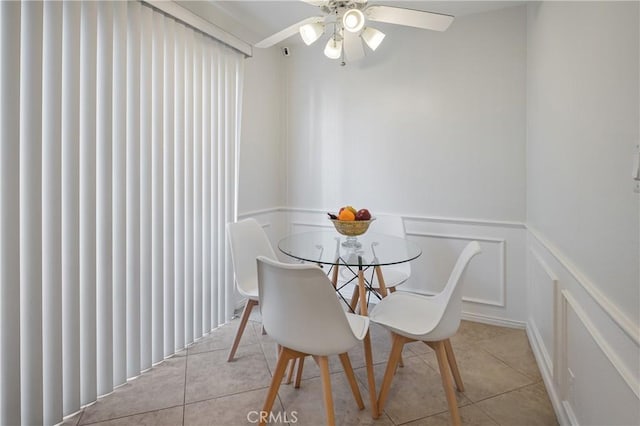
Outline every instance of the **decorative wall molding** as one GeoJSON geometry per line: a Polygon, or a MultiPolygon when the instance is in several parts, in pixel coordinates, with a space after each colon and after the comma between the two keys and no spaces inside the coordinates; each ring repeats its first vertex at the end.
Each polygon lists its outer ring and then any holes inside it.
{"type": "MultiPolygon", "coordinates": [[[[549,370],[545,368],[541,368],[540,371],[549,397],[559,421],[559,425],[578,425],[579,423],[575,420],[575,416],[572,417],[572,412],[568,406],[569,412],[567,409],[568,404],[564,402],[558,392],[554,379],[549,370]]],[[[535,358],[538,365],[544,365],[544,359],[540,345],[539,334],[534,332],[535,325],[527,324],[526,331],[535,358]]]]}
{"type": "Polygon", "coordinates": [[[467,218],[451,218],[431,216],[424,216],[410,215],[408,216],[403,216],[404,220],[422,221],[427,222],[440,223],[444,223],[460,225],[486,226],[504,228],[526,229],[526,224],[521,222],[503,221],[496,221],[483,219],[467,218]]]}
{"type": "MultiPolygon", "coordinates": [[[[397,214],[400,216],[406,221],[408,220],[441,223],[447,223],[461,225],[465,225],[486,226],[506,228],[526,229],[526,224],[522,222],[508,221],[498,221],[482,219],[468,218],[452,218],[432,216],[410,215],[397,214]]],[[[298,213],[315,213],[326,214],[326,210],[320,209],[315,209],[292,207],[278,207],[279,210],[298,213]]],[[[380,212],[379,214],[389,214],[380,212]]]]}
{"type": "MultiPolygon", "coordinates": [[[[559,281],[556,275],[547,264],[539,253],[533,248],[529,246],[529,251],[539,267],[549,280],[551,284],[553,297],[552,304],[553,323],[551,332],[553,333],[553,350],[549,351],[542,336],[539,331],[537,322],[531,311],[529,311],[529,320],[534,326],[532,330],[538,340],[545,366],[554,377],[558,376],[557,366],[554,360],[556,360],[558,355],[560,342],[558,340],[559,332],[558,323],[555,319],[558,312],[558,294],[559,290],[558,283],[559,281]]],[[[535,290],[531,288],[533,277],[528,276],[528,290],[535,290]]],[[[531,300],[527,300],[530,307],[531,305],[531,300]]]]}
{"type": "Polygon", "coordinates": [[[632,320],[621,311],[582,273],[568,259],[563,253],[544,237],[541,233],[531,226],[527,226],[528,231],[571,275],[584,289],[589,295],[602,309],[611,319],[617,325],[622,329],[627,336],[631,338],[636,345],[640,347],[640,330],[633,320],[632,320]]]}
{"type": "Polygon", "coordinates": [[[274,207],[270,208],[267,208],[258,210],[243,212],[238,214],[238,218],[244,218],[263,215],[273,213],[286,211],[287,209],[284,207],[274,207]]]}
{"type": "MultiPolygon", "coordinates": [[[[634,394],[640,399],[640,383],[626,367],[615,352],[615,351],[607,342],[590,319],[582,307],[575,299],[568,290],[561,290],[562,300],[562,323],[566,325],[566,314],[569,308],[571,308],[585,328],[590,336],[634,394]]],[[[563,330],[565,337],[568,330],[563,330]]]]}
{"type": "Polygon", "coordinates": [[[506,252],[505,247],[506,243],[506,239],[471,236],[451,234],[420,232],[415,231],[413,232],[407,232],[407,236],[414,236],[431,238],[448,239],[471,241],[478,241],[488,243],[499,244],[499,263],[498,267],[500,280],[499,282],[500,290],[499,300],[495,301],[468,297],[463,297],[463,301],[485,305],[495,306],[503,308],[505,307],[506,294],[506,260],[505,262],[506,252]]]}
{"type": "Polygon", "coordinates": [[[485,324],[518,329],[526,329],[527,325],[525,322],[506,319],[493,316],[484,315],[466,312],[463,311],[462,315],[462,319],[485,324]]]}

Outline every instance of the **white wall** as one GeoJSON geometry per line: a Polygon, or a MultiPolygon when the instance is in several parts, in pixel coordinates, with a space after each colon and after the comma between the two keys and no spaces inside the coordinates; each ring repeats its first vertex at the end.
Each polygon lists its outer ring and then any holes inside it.
{"type": "Polygon", "coordinates": [[[387,35],[379,49],[360,63],[349,63],[344,67],[322,55],[323,43],[296,49],[288,60],[289,175],[288,184],[288,204],[293,207],[334,209],[344,204],[369,207],[373,210],[405,214],[515,221],[524,221],[525,212],[525,8],[513,7],[498,11],[457,18],[448,31],[441,33],[383,24],[378,25],[387,35]]]}
{"type": "Polygon", "coordinates": [[[640,424],[638,408],[640,368],[639,334],[640,280],[639,201],[631,179],[633,147],[639,142],[639,32],[640,12],[637,2],[545,2],[528,6],[527,37],[527,225],[529,229],[528,255],[529,305],[528,330],[556,408],[564,421],[580,424],[640,424]]]}
{"type": "Polygon", "coordinates": [[[285,172],[284,115],[284,85],[282,56],[278,49],[254,49],[254,56],[245,60],[245,75],[240,156],[238,209],[240,216],[255,211],[278,207],[285,204],[285,172]]]}

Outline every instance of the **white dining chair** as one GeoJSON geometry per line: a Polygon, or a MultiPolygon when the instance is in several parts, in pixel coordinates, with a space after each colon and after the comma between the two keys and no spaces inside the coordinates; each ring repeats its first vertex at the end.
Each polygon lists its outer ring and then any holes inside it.
{"type": "Polygon", "coordinates": [[[388,329],[391,333],[393,342],[386,369],[378,398],[378,411],[382,412],[403,347],[407,343],[415,341],[423,341],[435,351],[453,425],[459,425],[460,421],[455,394],[449,372],[453,375],[458,391],[463,392],[464,388],[452,347],[449,339],[456,333],[460,325],[462,308],[462,288],[459,284],[468,264],[473,257],[481,252],[478,242],[472,241],[464,249],[459,256],[444,289],[434,297],[404,292],[396,292],[381,300],[370,313],[370,320],[388,329]]]}
{"type": "Polygon", "coordinates": [[[285,264],[266,257],[258,257],[258,272],[259,302],[264,326],[267,332],[281,347],[277,363],[262,411],[270,414],[288,362],[293,359],[303,359],[310,354],[320,367],[327,424],[334,425],[335,419],[328,362],[328,355],[338,355],[347,377],[350,387],[359,409],[363,409],[364,405],[347,352],[363,340],[368,332],[369,319],[363,316],[347,313],[341,307],[336,297],[334,288],[322,269],[315,265],[305,264],[285,264]]]}
{"type": "Polygon", "coordinates": [[[277,258],[265,232],[255,219],[250,218],[237,222],[227,224],[227,233],[233,262],[236,287],[240,295],[246,298],[246,302],[236,334],[228,356],[228,362],[233,360],[253,307],[259,303],[256,261],[257,256],[265,256],[272,259],[277,258]]]}

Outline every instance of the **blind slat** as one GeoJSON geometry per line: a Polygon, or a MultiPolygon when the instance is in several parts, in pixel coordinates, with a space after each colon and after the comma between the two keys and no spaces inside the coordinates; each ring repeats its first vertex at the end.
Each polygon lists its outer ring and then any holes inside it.
{"type": "Polygon", "coordinates": [[[195,33],[194,37],[193,87],[193,154],[191,166],[193,170],[193,245],[194,295],[194,338],[202,337],[202,310],[203,305],[202,278],[202,183],[201,175],[202,139],[202,69],[201,34],[195,33]]]}
{"type": "Polygon", "coordinates": [[[20,317],[20,253],[18,249],[20,216],[19,206],[20,116],[20,92],[19,88],[20,74],[20,38],[21,4],[14,2],[0,2],[0,86],[0,315],[0,343],[2,350],[0,357],[0,424],[21,424],[20,399],[21,392],[20,377],[20,323],[14,320],[20,317]]]}
{"type": "Polygon", "coordinates": [[[80,33],[81,3],[73,2],[65,2],[63,6],[63,46],[62,50],[63,64],[62,113],[62,282],[63,289],[62,308],[63,340],[63,383],[64,413],[68,414],[78,411],[81,405],[80,390],[80,250],[79,234],[80,224],[79,213],[80,203],[79,199],[80,163],[79,156],[80,126],[80,110],[79,106],[80,94],[80,61],[78,53],[80,49],[80,33]]]}
{"type": "Polygon", "coordinates": [[[174,118],[175,122],[174,135],[174,190],[175,196],[174,211],[175,225],[174,229],[175,235],[174,257],[175,263],[174,275],[175,279],[175,350],[185,347],[185,250],[184,235],[185,230],[184,165],[184,139],[185,135],[184,124],[184,73],[185,67],[184,26],[177,25],[175,26],[174,87],[175,98],[174,103],[174,118]]]}
{"type": "Polygon", "coordinates": [[[113,390],[113,291],[112,232],[112,165],[113,143],[112,89],[113,67],[113,16],[112,3],[107,1],[98,3],[97,73],[96,150],[96,249],[97,261],[96,272],[97,276],[96,283],[97,307],[96,311],[97,327],[97,388],[98,394],[104,394],[113,390]]]}
{"type": "Polygon", "coordinates": [[[95,401],[97,396],[96,319],[96,162],[96,87],[97,5],[92,2],[83,2],[82,6],[80,52],[81,57],[80,66],[80,227],[80,330],[81,400],[82,405],[95,401]]]}
{"type": "Polygon", "coordinates": [[[126,104],[128,86],[126,81],[127,75],[126,61],[127,47],[127,2],[114,2],[113,6],[114,10],[114,42],[113,49],[114,53],[113,78],[113,155],[112,159],[113,163],[112,187],[113,191],[113,245],[112,250],[113,268],[113,385],[117,386],[126,382],[127,375],[126,354],[126,238],[126,104]]]}
{"type": "Polygon", "coordinates": [[[63,383],[62,378],[62,291],[61,190],[62,173],[61,168],[61,118],[62,72],[62,2],[48,2],[44,4],[43,41],[43,117],[42,140],[43,147],[42,204],[43,211],[48,212],[42,216],[43,238],[42,292],[43,302],[43,387],[43,415],[45,424],[55,424],[62,416],[63,383]]]}
{"type": "Polygon", "coordinates": [[[174,298],[175,292],[174,279],[175,275],[174,244],[174,148],[173,141],[175,121],[174,116],[174,57],[175,51],[174,20],[165,18],[164,67],[163,95],[164,99],[163,108],[163,174],[163,212],[164,218],[163,241],[164,253],[163,261],[164,291],[164,357],[168,356],[175,351],[175,330],[174,311],[175,303],[174,298]]]}
{"type": "Polygon", "coordinates": [[[140,51],[141,45],[139,29],[140,23],[141,5],[136,2],[128,2],[127,30],[128,34],[127,47],[127,82],[126,157],[126,257],[127,261],[126,278],[126,330],[127,377],[134,377],[140,374],[141,368],[141,349],[140,280],[141,276],[140,257],[140,184],[140,100],[141,96],[140,83],[140,51]]]}
{"type": "Polygon", "coordinates": [[[153,15],[149,8],[143,7],[141,11],[140,86],[141,91],[140,98],[140,233],[140,313],[141,367],[143,371],[151,367],[152,363],[152,227],[152,173],[151,160],[152,152],[151,148],[152,140],[152,81],[151,77],[152,26],[153,15]]]}
{"type": "Polygon", "coordinates": [[[151,215],[152,235],[152,362],[157,363],[164,359],[164,329],[163,310],[164,306],[163,245],[164,241],[163,232],[163,176],[162,172],[163,156],[163,104],[164,60],[163,56],[164,48],[164,16],[154,12],[152,22],[152,59],[151,68],[152,92],[151,96],[152,120],[151,144],[152,192],[152,211],[151,215]]]}
{"type": "Polygon", "coordinates": [[[194,37],[192,29],[187,29],[185,35],[184,105],[184,128],[185,132],[184,141],[184,225],[185,265],[185,345],[194,341],[194,302],[193,231],[193,170],[192,166],[193,128],[193,47],[194,37]]]}
{"type": "Polygon", "coordinates": [[[36,2],[22,3],[21,25],[20,80],[20,242],[20,342],[21,364],[21,388],[22,406],[21,419],[24,424],[41,424],[43,420],[42,345],[42,100],[42,54],[43,32],[43,4],[36,2]]]}

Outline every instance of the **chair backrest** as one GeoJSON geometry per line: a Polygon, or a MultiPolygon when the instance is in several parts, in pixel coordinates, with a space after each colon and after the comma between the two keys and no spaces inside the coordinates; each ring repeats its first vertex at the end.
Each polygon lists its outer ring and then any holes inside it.
{"type": "Polygon", "coordinates": [[[273,259],[277,258],[275,253],[266,234],[258,222],[254,218],[250,218],[237,222],[227,224],[227,234],[229,241],[234,268],[236,284],[240,293],[246,296],[247,294],[256,293],[258,286],[257,279],[256,258],[259,256],[265,256],[273,259]]]}
{"type": "Polygon", "coordinates": [[[459,285],[461,280],[471,259],[482,251],[477,241],[472,241],[463,249],[456,262],[445,287],[442,292],[433,297],[444,307],[444,311],[438,324],[430,334],[430,338],[434,340],[439,340],[442,338],[448,338],[456,332],[460,324],[462,308],[462,286],[459,285]]]}
{"type": "MultiPolygon", "coordinates": [[[[389,215],[379,215],[374,222],[373,221],[370,227],[371,231],[378,233],[404,238],[407,237],[403,220],[401,216],[389,215]]],[[[384,270],[392,269],[403,273],[410,277],[411,273],[411,266],[410,262],[404,262],[399,264],[384,266],[384,270]]]]}
{"type": "Polygon", "coordinates": [[[353,347],[358,341],[351,330],[346,314],[340,305],[332,285],[325,273],[318,266],[310,264],[287,264],[264,257],[258,257],[259,304],[261,311],[263,325],[268,335],[281,345],[300,352],[319,356],[343,353],[353,347]]]}

